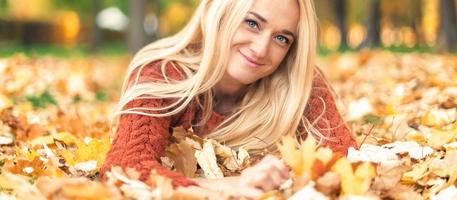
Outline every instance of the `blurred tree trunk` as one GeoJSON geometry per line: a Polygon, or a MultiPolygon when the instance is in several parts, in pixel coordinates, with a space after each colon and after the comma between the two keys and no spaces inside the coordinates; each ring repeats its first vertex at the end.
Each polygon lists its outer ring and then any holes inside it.
{"type": "Polygon", "coordinates": [[[347,34],[346,15],[346,0],[333,0],[334,9],[338,28],[339,28],[340,32],[341,41],[340,46],[340,50],[345,49],[348,47],[347,40],[347,34]]]}
{"type": "Polygon", "coordinates": [[[440,15],[441,13],[440,20],[440,49],[446,51],[457,51],[457,20],[455,6],[455,1],[453,0],[440,0],[440,15]]]}
{"type": "Polygon", "coordinates": [[[369,7],[368,18],[366,22],[367,32],[367,36],[366,38],[359,47],[360,48],[369,47],[367,48],[372,48],[376,47],[380,45],[380,20],[381,16],[380,9],[380,0],[369,0],[369,7]]]}
{"type": "Polygon", "coordinates": [[[136,52],[144,46],[145,46],[148,40],[147,41],[147,36],[144,30],[145,10],[144,11],[146,4],[146,0],[129,0],[129,15],[130,15],[128,31],[127,36],[127,43],[129,51],[129,52],[134,53],[136,52]]]}
{"type": "Polygon", "coordinates": [[[422,10],[423,0],[410,0],[412,1],[411,4],[413,6],[412,15],[412,25],[411,25],[413,30],[415,34],[416,40],[416,45],[424,44],[425,42],[422,24],[422,19],[423,15],[422,10]]]}
{"type": "Polygon", "coordinates": [[[99,48],[102,42],[102,35],[101,30],[97,24],[96,18],[101,9],[101,0],[93,0],[92,20],[91,37],[91,51],[97,51],[99,48]]]}

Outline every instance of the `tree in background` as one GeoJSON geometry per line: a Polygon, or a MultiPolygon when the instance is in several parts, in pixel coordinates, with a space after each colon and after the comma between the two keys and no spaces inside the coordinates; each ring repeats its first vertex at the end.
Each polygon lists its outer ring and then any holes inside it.
{"type": "Polygon", "coordinates": [[[408,5],[412,5],[411,12],[410,10],[411,18],[411,26],[415,34],[415,41],[417,45],[423,44],[426,42],[425,41],[422,24],[423,12],[422,10],[423,0],[410,0],[410,4],[408,5]]]}
{"type": "Polygon", "coordinates": [[[144,28],[145,12],[146,0],[130,0],[129,3],[129,14],[130,18],[129,23],[127,37],[127,43],[129,52],[134,53],[137,51],[142,47],[147,44],[148,40],[144,28]]]}
{"type": "Polygon", "coordinates": [[[346,0],[333,0],[333,8],[335,13],[336,19],[336,24],[340,31],[340,39],[341,37],[340,49],[343,50],[348,48],[347,38],[347,34],[346,15],[346,8],[347,8],[346,4],[347,4],[346,0]]]}
{"type": "Polygon", "coordinates": [[[456,12],[455,8],[456,8],[454,0],[440,0],[440,42],[440,49],[444,51],[457,51],[457,22],[456,12]]]}
{"type": "Polygon", "coordinates": [[[92,0],[93,4],[92,11],[92,20],[91,36],[91,49],[92,51],[96,51],[100,46],[102,42],[102,33],[100,28],[97,24],[96,19],[98,13],[100,12],[101,8],[101,0],[92,0]]]}
{"type": "Polygon", "coordinates": [[[366,23],[367,31],[367,35],[364,41],[359,47],[360,48],[365,48],[363,47],[371,48],[378,47],[380,44],[380,33],[381,27],[380,20],[382,16],[381,15],[381,10],[380,8],[381,0],[369,0],[368,13],[368,17],[366,23]]]}

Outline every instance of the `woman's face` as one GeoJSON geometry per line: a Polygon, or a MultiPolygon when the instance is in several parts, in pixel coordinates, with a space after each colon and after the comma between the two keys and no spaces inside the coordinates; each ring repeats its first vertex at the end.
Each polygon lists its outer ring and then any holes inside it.
{"type": "Polygon", "coordinates": [[[231,79],[237,83],[244,85],[250,84],[273,73],[278,67],[281,62],[285,57],[292,44],[296,39],[297,35],[297,27],[299,19],[299,10],[297,0],[255,0],[254,5],[248,13],[240,27],[236,31],[231,44],[231,54],[229,60],[226,77],[231,79]]]}

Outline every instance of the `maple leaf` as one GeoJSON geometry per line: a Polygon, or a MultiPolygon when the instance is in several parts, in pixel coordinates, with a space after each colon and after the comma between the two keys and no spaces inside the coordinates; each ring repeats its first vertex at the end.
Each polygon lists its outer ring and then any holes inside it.
{"type": "Polygon", "coordinates": [[[50,175],[50,172],[48,171],[46,166],[44,162],[37,156],[32,160],[26,160],[20,159],[14,162],[10,161],[6,162],[5,166],[4,166],[6,170],[11,172],[15,174],[20,174],[32,177],[42,176],[46,176],[50,175]]]}
{"type": "Polygon", "coordinates": [[[172,144],[167,147],[166,154],[167,157],[174,161],[174,166],[178,172],[182,174],[187,177],[194,177],[197,169],[197,160],[195,156],[196,149],[194,147],[196,144],[200,148],[198,143],[195,144],[191,139],[187,138],[180,142],[176,144],[176,143],[172,144]]]}
{"type": "Polygon", "coordinates": [[[108,137],[105,137],[99,140],[97,139],[93,139],[88,143],[77,140],[76,143],[77,148],[75,152],[65,149],[60,153],[65,159],[66,163],[70,165],[70,166],[74,166],[75,164],[88,161],[93,161],[91,160],[97,161],[97,168],[99,168],[103,163],[105,159],[106,154],[110,148],[111,144],[108,137]]]}
{"type": "Polygon", "coordinates": [[[349,195],[364,195],[368,190],[370,186],[372,179],[376,174],[375,170],[372,164],[368,163],[363,163],[357,167],[355,171],[354,171],[350,162],[345,158],[341,158],[332,166],[331,170],[339,174],[341,179],[341,188],[342,194],[349,195]]]}
{"type": "Polygon", "coordinates": [[[299,176],[304,173],[304,166],[302,165],[303,161],[303,158],[301,154],[297,149],[297,145],[296,140],[292,137],[288,136],[281,138],[281,143],[277,144],[279,150],[281,154],[281,156],[285,163],[290,166],[296,175],[299,176]]]}
{"type": "Polygon", "coordinates": [[[333,163],[332,160],[335,161],[338,155],[334,154],[329,148],[323,147],[317,147],[315,140],[311,137],[307,137],[305,141],[302,142],[298,148],[297,143],[295,139],[291,136],[287,136],[282,138],[281,143],[278,144],[278,148],[285,163],[291,167],[297,177],[304,175],[312,179],[315,179],[326,171],[328,166],[333,163]]]}

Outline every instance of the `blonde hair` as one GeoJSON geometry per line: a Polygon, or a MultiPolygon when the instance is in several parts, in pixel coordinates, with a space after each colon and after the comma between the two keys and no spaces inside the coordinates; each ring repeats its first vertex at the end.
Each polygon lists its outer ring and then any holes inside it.
{"type": "MultiPolygon", "coordinates": [[[[181,31],[174,35],[157,41],[146,46],[135,55],[128,68],[116,114],[138,114],[157,117],[171,116],[183,111],[193,100],[197,100],[205,113],[204,119],[208,119],[212,106],[213,93],[212,89],[225,73],[227,65],[231,39],[242,22],[255,0],[202,0],[190,21],[181,31]],[[161,68],[165,78],[165,66],[170,63],[174,66],[183,71],[186,77],[182,80],[161,82],[152,81],[148,82],[139,82],[139,76],[141,71],[146,65],[161,60],[161,68]],[[146,108],[142,107],[123,109],[127,103],[138,98],[148,98],[152,99],[165,98],[177,99],[171,104],[161,108],[146,108]],[[134,70],[138,70],[133,84],[129,85],[129,78],[135,75],[134,70]]],[[[246,94],[236,112],[222,122],[208,137],[235,148],[242,147],[254,153],[262,151],[266,148],[274,148],[277,141],[284,135],[295,134],[300,124],[305,128],[306,132],[323,139],[323,137],[303,115],[311,92],[316,53],[317,22],[312,0],[297,0],[300,11],[300,20],[298,26],[298,37],[278,69],[272,74],[250,85],[246,94]]]]}

